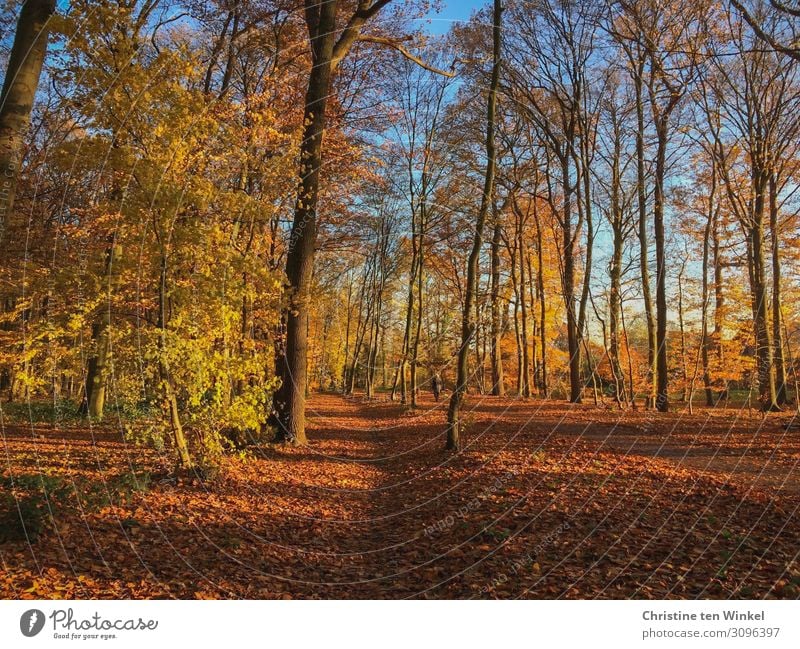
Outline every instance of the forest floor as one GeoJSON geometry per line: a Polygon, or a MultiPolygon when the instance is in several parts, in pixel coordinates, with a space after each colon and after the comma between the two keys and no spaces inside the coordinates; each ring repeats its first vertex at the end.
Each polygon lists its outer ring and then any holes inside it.
{"type": "Polygon", "coordinates": [[[0,481],[0,597],[11,598],[795,598],[800,597],[800,431],[782,429],[789,414],[762,418],[747,411],[696,409],[695,414],[631,412],[549,401],[470,397],[465,449],[457,455],[443,451],[446,399],[436,405],[426,394],[416,412],[389,402],[316,394],[309,403],[309,445],[303,448],[265,447],[248,458],[230,458],[213,482],[177,481],[167,478],[167,454],[126,445],[119,430],[103,427],[4,426],[0,481]],[[27,525],[13,533],[21,511],[27,525]]]}

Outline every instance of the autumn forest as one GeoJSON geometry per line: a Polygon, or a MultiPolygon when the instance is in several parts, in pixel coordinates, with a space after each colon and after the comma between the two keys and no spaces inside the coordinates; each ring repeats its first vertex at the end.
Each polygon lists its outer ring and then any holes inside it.
{"type": "Polygon", "coordinates": [[[0,595],[6,598],[800,598],[800,479],[800,254],[800,4],[784,0],[494,0],[467,2],[463,20],[438,20],[454,2],[410,0],[7,0],[0,14],[0,355],[0,595]]]}

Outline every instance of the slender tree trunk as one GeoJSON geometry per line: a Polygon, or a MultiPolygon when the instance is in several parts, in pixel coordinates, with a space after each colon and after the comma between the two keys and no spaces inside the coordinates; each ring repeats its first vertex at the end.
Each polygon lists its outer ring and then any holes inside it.
{"type": "Polygon", "coordinates": [[[170,370],[168,349],[167,330],[169,317],[167,304],[169,299],[167,253],[162,251],[161,260],[158,297],[159,311],[158,316],[159,342],[159,376],[161,383],[164,400],[180,467],[184,469],[191,469],[193,464],[181,422],[179,408],[170,370]]]}
{"type": "MultiPolygon", "coordinates": [[[[426,225],[426,204],[427,196],[424,189],[419,209],[420,217],[418,240],[417,284],[416,297],[417,304],[416,309],[416,324],[411,347],[411,406],[416,408],[419,388],[418,384],[419,346],[423,314],[423,283],[424,261],[424,237],[426,225]]],[[[423,188],[427,182],[423,180],[423,188]]]]}
{"type": "Polygon", "coordinates": [[[537,293],[539,304],[539,329],[541,353],[541,393],[546,399],[549,395],[549,389],[547,365],[547,346],[546,299],[544,283],[544,261],[543,238],[542,230],[538,208],[538,203],[534,199],[534,218],[536,230],[537,246],[537,293]]]}
{"type": "Polygon", "coordinates": [[[725,357],[723,341],[723,320],[726,308],[725,303],[722,248],[719,230],[719,217],[717,212],[712,233],[712,246],[714,270],[714,315],[713,348],[716,353],[717,362],[720,368],[723,366],[725,357]]]}
{"type": "Polygon", "coordinates": [[[418,270],[419,260],[417,225],[416,215],[412,213],[412,251],[406,307],[404,335],[401,360],[399,368],[399,380],[401,391],[401,404],[408,404],[408,387],[407,380],[408,374],[409,356],[411,352],[411,344],[415,297],[415,287],[418,270]]]}
{"type": "Polygon", "coordinates": [[[350,277],[348,283],[346,314],[346,330],[345,337],[344,360],[342,371],[342,392],[347,393],[348,366],[350,349],[350,334],[352,315],[351,316],[352,300],[352,287],[353,289],[352,277],[350,277]]]}
{"type": "Polygon", "coordinates": [[[637,387],[634,379],[633,362],[630,346],[625,318],[624,304],[621,304],[620,312],[620,323],[622,327],[622,333],[625,343],[627,363],[628,382],[630,398],[629,402],[634,411],[636,408],[636,397],[637,387]]]}
{"type": "Polygon", "coordinates": [[[665,195],[664,186],[666,171],[667,127],[665,114],[664,121],[657,126],[658,138],[656,161],[653,211],[656,251],[656,376],[656,409],[661,412],[669,412],[668,381],[667,313],[666,287],[666,248],[664,218],[664,207],[665,195]]]}
{"type": "Polygon", "coordinates": [[[516,246],[519,265],[519,287],[517,293],[520,306],[520,339],[522,363],[520,377],[519,394],[524,398],[531,397],[530,378],[530,347],[528,337],[528,312],[526,300],[526,281],[524,229],[525,223],[524,216],[515,199],[512,198],[516,219],[516,234],[517,242],[516,246]]]}
{"type": "Polygon", "coordinates": [[[495,396],[505,396],[505,391],[501,346],[502,329],[500,297],[500,247],[502,236],[502,226],[499,213],[495,209],[495,220],[492,241],[491,274],[491,350],[492,384],[491,394],[495,396]]]}
{"type": "Polygon", "coordinates": [[[99,320],[92,327],[92,337],[96,347],[94,355],[90,358],[87,376],[87,413],[92,420],[99,421],[103,418],[106,395],[108,372],[109,338],[110,317],[108,312],[108,308],[104,308],[99,320]]]}
{"type": "Polygon", "coordinates": [[[613,249],[610,274],[609,316],[610,334],[610,347],[609,351],[613,378],[615,387],[615,399],[618,405],[622,406],[627,403],[625,392],[625,381],[620,362],[620,328],[619,323],[621,307],[621,276],[623,239],[620,227],[614,227],[613,249]]]}
{"type": "Polygon", "coordinates": [[[584,218],[586,225],[586,240],[585,263],[578,317],[578,332],[586,348],[587,361],[595,389],[595,402],[596,400],[596,392],[595,373],[591,356],[588,347],[586,318],[590,291],[593,260],[594,228],[591,194],[591,183],[589,167],[590,163],[589,146],[589,133],[581,131],[580,148],[581,154],[579,160],[583,185],[582,196],[584,218]]]}
{"type": "Polygon", "coordinates": [[[446,449],[457,450],[460,444],[461,422],[460,413],[468,380],[468,360],[469,346],[475,332],[475,324],[472,320],[473,316],[473,302],[477,293],[478,267],[479,256],[483,241],[483,231],[488,212],[492,203],[496,167],[495,158],[495,128],[497,97],[497,90],[499,85],[501,58],[501,20],[502,11],[501,0],[494,0],[493,17],[493,59],[492,74],[487,105],[486,134],[486,148],[487,160],[484,185],[475,230],[472,249],[468,260],[465,299],[463,311],[461,345],[458,352],[456,384],[449,405],[446,449]]]}
{"type": "Polygon", "coordinates": [[[562,161],[562,171],[564,182],[563,228],[563,254],[564,258],[563,273],[563,288],[567,319],[567,338],[569,359],[570,389],[570,402],[579,404],[582,400],[583,386],[581,372],[580,336],[575,309],[575,237],[577,233],[573,233],[571,207],[571,193],[569,175],[569,159],[566,155],[562,161]]]}
{"type": "Polygon", "coordinates": [[[536,303],[536,295],[533,266],[530,251],[526,249],[525,256],[528,282],[528,295],[531,312],[531,351],[530,358],[532,378],[532,389],[541,391],[538,368],[538,326],[537,319],[534,312],[534,307],[536,303]]]}
{"type": "Polygon", "coordinates": [[[522,396],[523,376],[523,350],[522,335],[519,316],[520,304],[519,285],[517,275],[517,265],[516,261],[518,253],[517,246],[517,240],[515,235],[513,247],[509,246],[510,268],[510,277],[514,299],[513,316],[517,362],[516,385],[516,392],[518,396],[522,396]]]}
{"type": "Polygon", "coordinates": [[[683,299],[683,279],[685,272],[685,259],[678,277],[678,307],[680,340],[680,348],[682,375],[683,384],[682,387],[682,401],[686,402],[688,395],[688,368],[684,314],[683,299]]]}
{"type": "Polygon", "coordinates": [[[716,201],[716,163],[712,159],[711,178],[711,187],[709,192],[708,211],[706,226],[704,231],[703,246],[701,312],[701,358],[706,405],[711,408],[714,404],[714,399],[711,381],[709,352],[711,344],[708,328],[708,305],[710,296],[709,283],[709,270],[712,232],[716,226],[716,217],[717,212],[716,201]]]}
{"type": "Polygon", "coordinates": [[[485,395],[485,353],[482,353],[482,348],[485,352],[485,344],[486,336],[481,337],[482,329],[486,329],[482,325],[482,313],[480,295],[480,282],[478,282],[478,290],[475,301],[475,317],[476,326],[474,339],[476,363],[475,380],[478,394],[485,395]]]}
{"type": "Polygon", "coordinates": [[[656,396],[656,365],[657,361],[656,346],[656,327],[652,304],[650,275],[649,268],[649,253],[647,223],[646,179],[645,166],[645,128],[642,77],[642,70],[640,65],[633,74],[636,100],[637,128],[636,139],[637,181],[638,222],[638,236],[640,244],[640,266],[642,290],[642,298],[644,306],[648,340],[648,367],[649,367],[647,407],[655,406],[656,396]]]}
{"type": "Polygon", "coordinates": [[[769,207],[771,240],[772,274],[772,327],[777,405],[782,406],[787,403],[787,381],[783,349],[782,287],[781,262],[780,257],[778,199],[777,179],[774,173],[769,177],[769,207]]]}

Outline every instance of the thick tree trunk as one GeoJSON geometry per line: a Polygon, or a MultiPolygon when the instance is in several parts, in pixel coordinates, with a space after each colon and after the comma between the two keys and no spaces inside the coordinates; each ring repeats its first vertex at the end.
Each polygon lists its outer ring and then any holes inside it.
{"type": "Polygon", "coordinates": [[[317,233],[317,208],[323,151],[322,142],[326,123],[325,112],[331,86],[333,50],[336,38],[336,0],[322,0],[318,3],[307,2],[306,14],[311,42],[312,64],[304,105],[304,131],[300,149],[301,178],[287,254],[286,272],[289,289],[289,305],[286,311],[286,339],[285,352],[279,372],[283,383],[275,396],[275,411],[271,421],[277,428],[276,439],[299,445],[306,444],[305,415],[307,359],[307,338],[306,321],[309,309],[309,295],[317,233]]]}
{"type": "Polygon", "coordinates": [[[56,0],[27,0],[22,6],[8,63],[0,100],[0,243],[3,239],[5,224],[14,204],[24,138],[27,133],[34,101],[47,48],[49,29],[48,22],[55,10],[56,0]]]}
{"type": "Polygon", "coordinates": [[[449,405],[446,448],[450,450],[458,450],[460,442],[461,424],[460,412],[468,380],[468,356],[470,343],[475,334],[475,323],[473,319],[473,302],[477,294],[478,262],[483,240],[483,231],[487,215],[492,203],[496,165],[495,125],[497,100],[497,91],[499,83],[501,58],[501,19],[502,11],[501,0],[494,0],[493,19],[493,58],[492,75],[487,105],[486,134],[486,148],[487,160],[484,184],[479,211],[476,222],[473,244],[468,260],[465,299],[463,310],[461,345],[458,353],[456,382],[449,405]]]}
{"type": "Polygon", "coordinates": [[[749,228],[749,252],[751,288],[754,317],[754,335],[756,346],[757,370],[760,407],[765,412],[779,410],[773,370],[772,344],[770,338],[769,319],[765,273],[763,222],[764,217],[767,180],[762,172],[754,171],[753,175],[754,199],[752,221],[749,228]]]}
{"type": "MultiPolygon", "coordinates": [[[[105,304],[101,309],[96,321],[92,326],[92,353],[87,365],[86,393],[84,411],[91,419],[99,421],[103,418],[109,370],[110,334],[111,320],[110,303],[105,304]]],[[[107,300],[110,301],[115,270],[114,266],[121,253],[120,246],[111,241],[106,252],[104,274],[107,285],[107,300]]]]}

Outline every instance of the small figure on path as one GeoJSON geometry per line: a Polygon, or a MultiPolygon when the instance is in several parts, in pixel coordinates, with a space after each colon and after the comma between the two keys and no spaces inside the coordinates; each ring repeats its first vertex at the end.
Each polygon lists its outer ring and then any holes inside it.
{"type": "Polygon", "coordinates": [[[438,373],[434,373],[431,382],[431,388],[436,402],[438,403],[442,387],[442,380],[438,373]]]}

